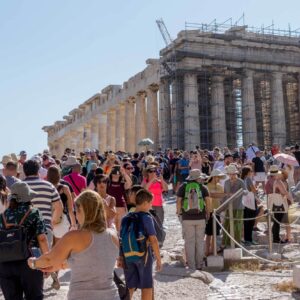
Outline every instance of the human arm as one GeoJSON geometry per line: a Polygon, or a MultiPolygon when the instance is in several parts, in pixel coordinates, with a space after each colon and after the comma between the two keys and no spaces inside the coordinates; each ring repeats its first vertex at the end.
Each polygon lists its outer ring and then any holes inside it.
{"type": "Polygon", "coordinates": [[[168,185],[163,178],[162,173],[159,178],[159,179],[161,182],[162,187],[163,191],[164,192],[168,191],[168,185]]]}
{"type": "Polygon", "coordinates": [[[44,254],[48,252],[49,250],[48,240],[47,239],[46,234],[39,234],[37,237],[38,244],[42,254],[44,254]]]}
{"type": "Polygon", "coordinates": [[[162,268],[161,259],[159,247],[159,244],[156,235],[150,235],[149,238],[149,242],[152,248],[154,254],[156,258],[156,271],[160,272],[162,268]]]}
{"type": "Polygon", "coordinates": [[[130,189],[132,185],[132,181],[129,175],[125,172],[124,168],[120,168],[122,169],[120,170],[123,177],[124,177],[125,181],[124,187],[126,191],[127,190],[130,189]]]}
{"type": "Polygon", "coordinates": [[[76,221],[73,208],[73,202],[71,193],[69,188],[67,187],[69,186],[64,186],[63,189],[64,193],[67,197],[67,202],[68,214],[70,218],[71,224],[71,229],[75,229],[77,228],[76,221]]]}
{"type": "Polygon", "coordinates": [[[116,201],[114,197],[111,197],[110,200],[110,202],[108,206],[105,200],[104,203],[104,205],[107,218],[110,219],[115,217],[116,215],[116,201]]]}
{"type": "Polygon", "coordinates": [[[61,200],[57,200],[59,201],[52,202],[52,209],[53,213],[52,214],[52,223],[53,225],[57,224],[61,222],[61,218],[63,211],[63,205],[61,200]]]}

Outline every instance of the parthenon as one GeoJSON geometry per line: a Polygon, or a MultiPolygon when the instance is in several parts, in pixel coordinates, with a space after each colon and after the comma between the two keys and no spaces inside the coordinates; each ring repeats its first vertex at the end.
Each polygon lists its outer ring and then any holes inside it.
{"type": "Polygon", "coordinates": [[[235,147],[255,142],[262,148],[271,146],[274,142],[283,145],[299,142],[300,132],[300,34],[281,30],[252,30],[246,26],[210,26],[202,24],[192,29],[186,29],[178,33],[177,38],[165,48],[160,51],[160,59],[148,59],[146,68],[120,85],[109,85],[63,117],[63,121],[56,121],[53,125],[42,127],[48,134],[48,145],[52,153],[61,155],[65,147],[82,150],[86,148],[96,148],[103,152],[107,150],[133,152],[139,150],[138,141],[148,137],[154,141],[154,149],[176,148],[189,150],[198,145],[202,148],[222,147],[226,146],[235,147]]]}

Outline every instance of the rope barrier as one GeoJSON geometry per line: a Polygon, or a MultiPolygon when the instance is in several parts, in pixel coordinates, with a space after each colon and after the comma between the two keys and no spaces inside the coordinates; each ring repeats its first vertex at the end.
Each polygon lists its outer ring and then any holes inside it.
{"type": "Polygon", "coordinates": [[[251,218],[241,218],[243,219],[235,218],[231,218],[228,216],[221,216],[220,214],[216,214],[216,215],[225,219],[231,219],[235,221],[247,221],[259,219],[264,217],[268,216],[268,213],[265,214],[260,216],[259,216],[251,218]]]}

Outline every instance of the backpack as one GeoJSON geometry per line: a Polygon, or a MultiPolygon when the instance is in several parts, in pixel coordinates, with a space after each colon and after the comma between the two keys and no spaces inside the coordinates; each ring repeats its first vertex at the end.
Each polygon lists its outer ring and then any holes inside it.
{"type": "Polygon", "coordinates": [[[138,212],[140,213],[132,212],[122,219],[122,224],[120,234],[120,248],[125,260],[125,263],[129,262],[137,262],[147,257],[147,238],[145,234],[145,230],[143,224],[142,215],[149,213],[138,212]]]}
{"type": "Polygon", "coordinates": [[[27,232],[26,228],[22,225],[30,213],[32,209],[29,209],[18,224],[8,224],[4,214],[1,215],[2,217],[4,228],[0,230],[0,263],[6,262],[19,261],[28,259],[31,255],[29,249],[27,238],[27,232]]]}
{"type": "Polygon", "coordinates": [[[185,193],[183,203],[183,210],[186,212],[192,212],[197,213],[202,212],[205,208],[205,203],[202,195],[201,188],[201,184],[200,184],[196,182],[188,182],[185,187],[185,193]]]}
{"type": "Polygon", "coordinates": [[[156,235],[159,245],[160,249],[162,247],[166,236],[166,232],[163,227],[163,225],[159,217],[157,216],[155,211],[154,210],[150,210],[150,213],[152,217],[154,225],[155,231],[156,231],[156,235]]]}

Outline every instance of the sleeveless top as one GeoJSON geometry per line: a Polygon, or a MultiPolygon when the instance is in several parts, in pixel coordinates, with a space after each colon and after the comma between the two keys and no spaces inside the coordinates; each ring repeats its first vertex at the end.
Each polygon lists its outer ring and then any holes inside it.
{"type": "Polygon", "coordinates": [[[93,300],[112,300],[119,299],[118,292],[113,280],[113,271],[117,256],[118,256],[118,248],[113,244],[111,231],[109,229],[101,233],[92,233],[92,243],[85,249],[78,253],[72,253],[68,259],[68,263],[71,270],[71,277],[68,295],[68,300],[80,300],[84,299],[93,300]]]}
{"type": "Polygon", "coordinates": [[[59,184],[57,188],[57,190],[59,193],[61,200],[63,204],[63,213],[67,215],[68,215],[68,200],[67,196],[63,191],[63,189],[65,185],[61,184],[59,184]]]}

